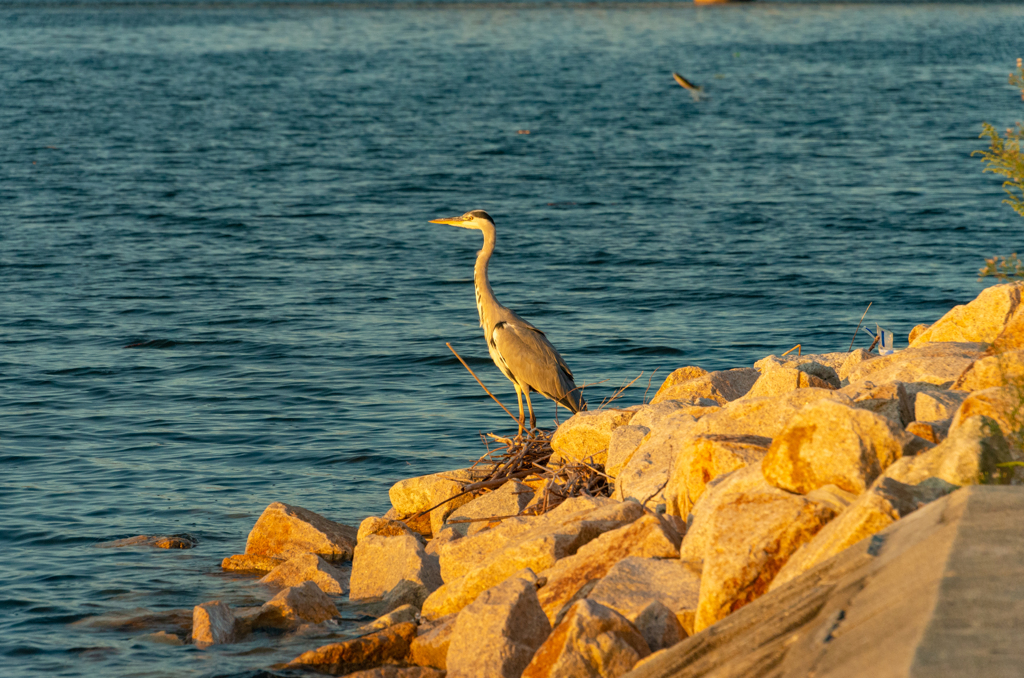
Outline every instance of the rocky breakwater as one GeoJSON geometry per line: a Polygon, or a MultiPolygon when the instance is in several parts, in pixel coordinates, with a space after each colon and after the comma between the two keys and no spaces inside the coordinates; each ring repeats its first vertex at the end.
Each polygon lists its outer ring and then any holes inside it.
{"type": "MultiPolygon", "coordinates": [[[[224,569],[258,572],[277,594],[261,607],[235,610],[215,601],[195,607],[192,640],[198,645],[233,642],[255,629],[326,628],[345,606],[359,605],[381,617],[354,632],[335,631],[286,666],[340,676],[534,676],[703,675],[729,665],[728,675],[749,675],[784,656],[804,676],[814,662],[779,638],[824,613],[819,645],[841,631],[842,605],[828,606],[828,594],[854,595],[836,584],[860,572],[848,585],[861,588],[883,565],[867,563],[892,542],[892,569],[918,539],[935,539],[945,559],[957,543],[942,526],[944,515],[966,516],[972,500],[990,508],[1024,505],[1016,487],[997,488],[1018,498],[969,499],[970,486],[1019,483],[1024,409],[1024,308],[1021,285],[1000,285],[928,326],[915,328],[908,348],[883,357],[866,351],[764,358],[750,367],[714,372],[687,365],[670,374],[649,404],[579,413],[558,428],[541,460],[548,473],[515,472],[496,482],[493,469],[465,469],[399,481],[389,491],[393,509],[352,529],[297,507],[271,503],[254,527],[243,554],[224,559],[224,569]],[[557,469],[585,469],[594,474],[587,483],[555,482],[557,469]],[[350,577],[334,566],[351,558],[350,577]],[[713,651],[726,640],[735,651],[713,651]]],[[[901,629],[905,620],[878,616],[865,604],[863,627],[901,629]]],[[[925,624],[932,608],[921,602],[905,623],[925,624]]],[[[929,564],[929,583],[943,579],[941,563],[929,564]]],[[[914,582],[913,575],[894,570],[893,581],[914,582]]],[[[1000,524],[1019,525],[1020,514],[1012,514],[1000,524]]],[[[857,664],[865,676],[882,667],[857,664]]],[[[906,675],[907,663],[888,673],[906,675]]]]}

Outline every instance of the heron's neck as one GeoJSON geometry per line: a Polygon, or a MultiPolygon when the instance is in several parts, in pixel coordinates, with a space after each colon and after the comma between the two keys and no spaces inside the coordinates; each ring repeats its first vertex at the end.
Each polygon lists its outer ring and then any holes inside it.
{"type": "Polygon", "coordinates": [[[478,253],[474,270],[474,284],[476,296],[476,302],[481,325],[486,330],[497,321],[487,317],[500,307],[494,295],[488,279],[488,264],[495,247],[495,228],[487,224],[481,231],[484,239],[483,247],[478,253]]]}

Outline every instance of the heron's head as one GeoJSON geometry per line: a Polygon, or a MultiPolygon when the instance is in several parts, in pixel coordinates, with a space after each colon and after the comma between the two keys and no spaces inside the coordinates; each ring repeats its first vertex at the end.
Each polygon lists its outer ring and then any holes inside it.
{"type": "Polygon", "coordinates": [[[491,227],[495,226],[493,220],[487,212],[482,210],[472,210],[459,217],[446,218],[442,218],[431,220],[432,223],[446,224],[462,228],[473,229],[482,229],[488,225],[491,227]]]}

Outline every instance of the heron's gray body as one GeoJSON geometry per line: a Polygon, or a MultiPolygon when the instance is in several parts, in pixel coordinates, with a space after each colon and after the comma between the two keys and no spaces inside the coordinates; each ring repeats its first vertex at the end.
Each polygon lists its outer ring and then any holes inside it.
{"type": "Polygon", "coordinates": [[[572,373],[560,355],[548,340],[544,333],[496,300],[487,275],[488,264],[495,247],[495,231],[492,219],[483,210],[475,210],[457,218],[435,220],[435,222],[480,230],[484,239],[483,248],[479,251],[474,270],[474,282],[477,309],[490,356],[496,365],[515,387],[519,403],[521,427],[523,418],[522,398],[525,394],[532,427],[536,425],[529,394],[532,389],[575,413],[587,407],[574,382],[572,373]]]}

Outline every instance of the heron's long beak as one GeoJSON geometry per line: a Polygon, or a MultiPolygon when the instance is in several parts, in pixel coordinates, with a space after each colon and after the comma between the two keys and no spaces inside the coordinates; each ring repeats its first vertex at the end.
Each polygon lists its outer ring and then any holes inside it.
{"type": "Polygon", "coordinates": [[[447,224],[447,225],[460,226],[464,223],[471,220],[471,218],[463,216],[458,217],[444,218],[435,219],[430,221],[430,223],[447,224]]]}

